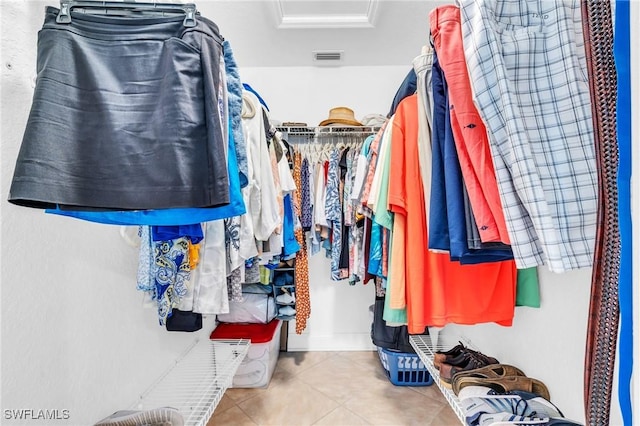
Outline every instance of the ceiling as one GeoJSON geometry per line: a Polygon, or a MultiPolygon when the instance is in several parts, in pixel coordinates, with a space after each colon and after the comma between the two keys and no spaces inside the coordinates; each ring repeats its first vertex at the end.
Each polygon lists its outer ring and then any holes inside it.
{"type": "Polygon", "coordinates": [[[217,23],[223,36],[230,42],[239,67],[328,66],[314,60],[314,51],[342,51],[342,60],[330,65],[349,66],[403,65],[410,66],[412,59],[420,53],[421,46],[427,42],[429,30],[428,19],[429,12],[439,5],[452,3],[452,1],[432,0],[428,1],[414,0],[395,1],[391,0],[354,0],[348,1],[326,0],[322,1],[302,0],[200,0],[195,3],[202,15],[217,23]]]}

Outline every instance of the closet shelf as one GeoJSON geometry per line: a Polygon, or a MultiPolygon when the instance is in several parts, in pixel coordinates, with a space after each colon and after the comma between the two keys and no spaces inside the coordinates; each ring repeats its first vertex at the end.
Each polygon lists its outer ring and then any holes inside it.
{"type": "Polygon", "coordinates": [[[452,390],[444,386],[440,380],[439,372],[435,367],[433,363],[435,351],[445,351],[453,347],[460,341],[468,347],[473,348],[471,344],[463,339],[454,339],[447,336],[439,336],[437,344],[433,344],[429,335],[410,335],[409,340],[411,345],[415,350],[417,354],[428,370],[434,382],[438,387],[462,424],[465,425],[465,414],[459,400],[452,390]]]}
{"type": "Polygon", "coordinates": [[[247,339],[219,340],[196,339],[154,383],[142,394],[137,402],[133,405],[132,409],[145,410],[162,407],[170,407],[178,409],[183,417],[185,426],[204,426],[209,420],[227,388],[231,386],[233,377],[248,351],[251,341],[247,339]]]}
{"type": "Polygon", "coordinates": [[[380,127],[374,126],[335,127],[333,126],[311,126],[307,127],[276,127],[277,130],[283,133],[286,133],[288,137],[303,138],[309,138],[310,140],[327,138],[346,137],[357,137],[362,138],[377,133],[380,127]]]}

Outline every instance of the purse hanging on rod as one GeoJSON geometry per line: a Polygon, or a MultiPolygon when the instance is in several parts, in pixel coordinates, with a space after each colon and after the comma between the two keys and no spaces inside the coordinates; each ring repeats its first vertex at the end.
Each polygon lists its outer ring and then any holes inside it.
{"type": "Polygon", "coordinates": [[[153,3],[122,1],[70,0],[60,0],[60,10],[56,19],[57,23],[67,24],[71,22],[71,9],[81,9],[84,13],[101,14],[111,14],[115,13],[126,16],[143,14],[147,15],[152,14],[157,14],[163,16],[170,14],[185,14],[184,27],[194,27],[196,24],[196,16],[199,14],[194,3],[153,3]]]}

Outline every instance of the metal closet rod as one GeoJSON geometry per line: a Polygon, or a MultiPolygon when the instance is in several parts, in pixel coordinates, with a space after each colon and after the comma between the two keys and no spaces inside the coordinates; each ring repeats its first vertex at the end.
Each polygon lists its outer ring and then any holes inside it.
{"type": "Polygon", "coordinates": [[[175,13],[180,12],[185,14],[184,27],[194,27],[196,24],[196,16],[198,13],[195,4],[191,3],[166,3],[158,2],[112,1],[82,0],[60,0],[60,10],[56,18],[56,22],[66,24],[71,23],[71,12],[72,8],[103,9],[105,14],[109,10],[124,10],[134,12],[144,11],[167,12],[175,13]]]}

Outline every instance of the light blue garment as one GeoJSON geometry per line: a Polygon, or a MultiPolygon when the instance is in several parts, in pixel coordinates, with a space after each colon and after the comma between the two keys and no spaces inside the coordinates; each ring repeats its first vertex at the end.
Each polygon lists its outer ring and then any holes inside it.
{"type": "Polygon", "coordinates": [[[98,223],[118,225],[154,225],[161,226],[184,225],[206,222],[236,216],[240,216],[246,213],[246,208],[242,195],[238,167],[234,145],[233,133],[229,132],[228,166],[230,203],[224,206],[209,208],[186,208],[151,210],[113,211],[80,211],[53,209],[45,209],[46,213],[61,215],[98,223]]]}
{"type": "Polygon", "coordinates": [[[367,271],[368,273],[376,276],[383,277],[382,259],[383,247],[383,227],[374,221],[373,219],[370,238],[370,244],[369,263],[367,267],[367,271]]]}
{"type": "Polygon", "coordinates": [[[283,245],[284,243],[283,252],[284,256],[290,256],[296,253],[300,250],[300,246],[296,239],[294,231],[294,218],[293,207],[291,199],[291,194],[286,194],[283,199],[284,209],[283,232],[283,245]]]}
{"type": "Polygon", "coordinates": [[[242,127],[242,90],[243,90],[237,66],[231,46],[228,40],[223,41],[224,58],[228,97],[227,101],[228,105],[228,114],[231,121],[231,126],[230,133],[233,133],[235,151],[240,175],[240,185],[242,189],[248,185],[248,165],[246,143],[242,127]]]}

